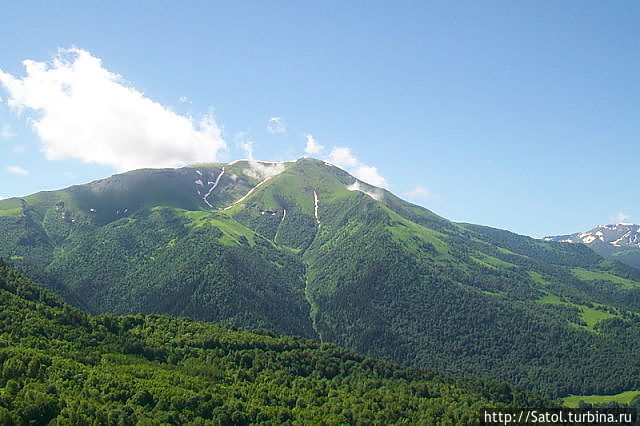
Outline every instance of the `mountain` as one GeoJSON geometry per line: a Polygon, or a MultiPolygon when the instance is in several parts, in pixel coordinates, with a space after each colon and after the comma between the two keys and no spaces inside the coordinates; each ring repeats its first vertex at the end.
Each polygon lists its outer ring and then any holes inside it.
{"type": "Polygon", "coordinates": [[[599,225],[589,231],[566,235],[545,237],[545,241],[558,241],[570,243],[582,243],[587,245],[598,254],[608,259],[615,260],[636,268],[640,269],[640,225],[635,224],[617,223],[619,224],[599,225]]]}
{"type": "Polygon", "coordinates": [[[640,388],[640,271],[605,259],[583,245],[537,240],[505,231],[476,225],[453,223],[424,208],[405,202],[387,191],[366,184],[333,165],[311,158],[285,163],[241,161],[176,169],[132,171],[85,185],[0,202],[0,255],[38,282],[90,313],[145,314],[170,314],[237,327],[265,329],[335,343],[383,359],[454,374],[492,377],[554,397],[569,394],[605,394],[640,388]]]}
{"type": "Polygon", "coordinates": [[[428,371],[413,369],[375,360],[335,346],[263,332],[259,334],[227,329],[210,323],[200,323],[168,316],[116,316],[109,314],[95,317],[71,307],[0,262],[0,425],[35,424],[120,424],[124,425],[199,424],[382,424],[476,424],[484,409],[503,410],[532,406],[549,406],[549,402],[498,382],[456,379],[428,371]]]}

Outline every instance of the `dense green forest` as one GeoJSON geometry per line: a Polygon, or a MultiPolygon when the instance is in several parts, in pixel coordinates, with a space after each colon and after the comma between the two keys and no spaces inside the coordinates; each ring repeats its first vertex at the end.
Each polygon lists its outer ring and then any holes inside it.
{"type": "Polygon", "coordinates": [[[103,424],[107,425],[214,424],[219,425],[271,424],[469,424],[477,422],[483,409],[525,406],[548,406],[549,402],[498,382],[454,378],[372,359],[337,346],[260,331],[252,332],[228,329],[217,325],[161,315],[116,316],[111,314],[92,316],[70,306],[0,261],[0,425],[42,424],[103,424]]]}
{"type": "Polygon", "coordinates": [[[340,169],[317,160],[303,159],[282,165],[254,164],[244,161],[223,165],[203,165],[173,170],[140,170],[63,190],[0,201],[0,255],[26,275],[90,314],[172,314],[244,329],[259,328],[341,345],[379,359],[463,376],[492,377],[554,398],[567,395],[612,394],[640,388],[640,270],[604,259],[584,245],[542,241],[483,226],[454,223],[356,179],[340,169]],[[280,167],[277,173],[258,174],[269,167],[280,167]]]}

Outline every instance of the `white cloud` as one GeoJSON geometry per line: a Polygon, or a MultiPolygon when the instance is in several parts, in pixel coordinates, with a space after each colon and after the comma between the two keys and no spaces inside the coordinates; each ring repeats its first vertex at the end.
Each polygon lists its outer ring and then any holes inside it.
{"type": "Polygon", "coordinates": [[[352,153],[350,148],[346,147],[334,147],[330,153],[328,159],[330,162],[340,167],[346,168],[355,167],[359,165],[359,161],[357,159],[352,153]]]}
{"type": "Polygon", "coordinates": [[[363,164],[358,160],[348,147],[334,147],[328,157],[328,161],[338,166],[347,170],[357,178],[370,184],[388,189],[389,185],[385,178],[381,175],[376,167],[363,164]]]}
{"type": "Polygon", "coordinates": [[[48,159],[54,160],[70,158],[80,159],[85,162],[112,166],[121,171],[145,167],[174,167],[195,162],[211,162],[217,160],[218,152],[226,148],[220,129],[211,116],[205,116],[196,123],[191,117],[180,116],[145,96],[134,88],[124,84],[122,77],[104,68],[100,60],[81,48],[60,49],[51,63],[23,60],[26,71],[26,77],[17,78],[0,70],[0,82],[9,94],[8,105],[19,112],[27,108],[36,111],[39,115],[33,119],[33,128],[41,139],[42,149],[48,159]]]}
{"type": "Polygon", "coordinates": [[[62,173],[66,178],[71,179],[76,179],[77,177],[74,173],[67,171],[66,171],[62,173]]]}
{"type": "Polygon", "coordinates": [[[315,139],[311,134],[304,135],[306,136],[307,142],[305,148],[305,152],[312,155],[316,155],[321,153],[324,149],[324,148],[325,147],[318,143],[315,139]]]}
{"type": "Polygon", "coordinates": [[[6,197],[0,195],[0,200],[2,200],[6,199],[6,197]]]}
{"type": "Polygon", "coordinates": [[[236,135],[235,139],[238,145],[246,152],[250,168],[243,170],[243,173],[258,180],[264,180],[272,177],[284,171],[286,166],[281,162],[272,162],[256,161],[253,156],[253,141],[247,139],[246,133],[242,132],[236,135]]]}
{"type": "Polygon", "coordinates": [[[0,139],[9,139],[15,136],[11,128],[8,124],[3,124],[0,128],[0,139]]]}
{"type": "Polygon", "coordinates": [[[285,133],[287,129],[284,120],[280,117],[271,117],[268,121],[267,127],[267,131],[272,134],[280,134],[285,133]]]}
{"type": "Polygon", "coordinates": [[[362,192],[366,194],[372,198],[379,201],[383,198],[384,194],[379,188],[371,187],[356,180],[353,184],[347,186],[346,188],[350,191],[358,191],[362,192]]]}
{"type": "Polygon", "coordinates": [[[17,153],[21,153],[25,152],[26,148],[24,145],[17,145],[12,148],[12,152],[17,153]]]}
{"type": "Polygon", "coordinates": [[[372,166],[362,165],[362,164],[352,170],[352,174],[359,179],[378,187],[387,188],[389,187],[389,185],[385,178],[381,176],[376,167],[372,166]]]}
{"type": "Polygon", "coordinates": [[[19,166],[8,166],[4,168],[6,172],[18,175],[27,176],[31,173],[30,172],[19,166]]]}
{"type": "Polygon", "coordinates": [[[627,223],[627,222],[631,217],[631,216],[622,212],[618,212],[618,213],[610,217],[609,218],[610,222],[618,224],[621,223],[627,223]]]}
{"type": "Polygon", "coordinates": [[[421,186],[418,186],[413,189],[404,193],[405,196],[416,199],[430,199],[434,198],[434,196],[428,189],[421,186]]]}

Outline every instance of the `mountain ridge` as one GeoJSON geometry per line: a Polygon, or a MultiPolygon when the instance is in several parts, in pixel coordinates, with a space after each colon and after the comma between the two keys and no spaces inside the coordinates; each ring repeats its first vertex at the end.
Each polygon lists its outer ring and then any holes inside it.
{"type": "Polygon", "coordinates": [[[424,208],[409,203],[382,189],[366,184],[333,165],[311,158],[285,163],[236,162],[229,164],[198,165],[181,169],[145,170],[116,175],[97,184],[0,202],[0,228],[8,237],[0,242],[0,254],[43,284],[93,313],[168,313],[245,328],[265,328],[343,345],[379,358],[451,373],[490,376],[552,396],[617,392],[640,387],[640,367],[635,360],[636,342],[622,348],[615,345],[617,337],[640,343],[640,271],[606,260],[584,246],[542,241],[479,225],[453,223],[424,208]],[[627,373],[618,376],[606,373],[624,365],[627,373]],[[590,366],[576,373],[575,364],[590,366]]]}
{"type": "Polygon", "coordinates": [[[628,223],[616,223],[618,224],[599,225],[588,231],[565,235],[544,237],[545,241],[557,241],[576,244],[580,243],[585,244],[597,253],[608,259],[619,261],[635,268],[640,269],[640,225],[628,223]]]}

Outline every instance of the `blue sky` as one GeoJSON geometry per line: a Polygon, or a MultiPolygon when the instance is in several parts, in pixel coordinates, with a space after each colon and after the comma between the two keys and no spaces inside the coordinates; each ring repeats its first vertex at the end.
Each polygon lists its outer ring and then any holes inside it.
{"type": "Polygon", "coordinates": [[[348,2],[255,1],[251,2],[22,2],[4,1],[0,33],[0,196],[11,197],[83,183],[134,167],[172,165],[196,160],[227,161],[247,157],[248,147],[256,159],[289,160],[308,155],[330,159],[364,178],[450,219],[493,226],[536,237],[585,230],[603,222],[640,222],[640,198],[636,189],[640,131],[640,3],[629,1],[348,2]],[[306,150],[309,139],[325,150],[306,150]],[[31,72],[24,67],[23,60],[33,60],[31,72]]]}

